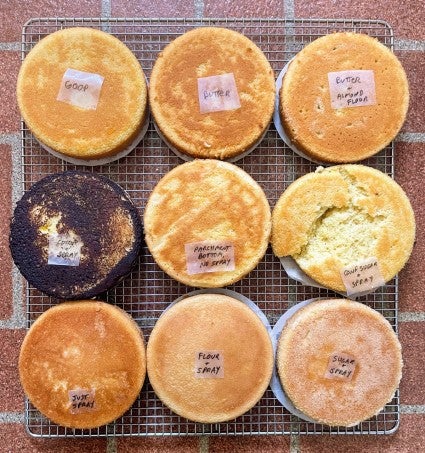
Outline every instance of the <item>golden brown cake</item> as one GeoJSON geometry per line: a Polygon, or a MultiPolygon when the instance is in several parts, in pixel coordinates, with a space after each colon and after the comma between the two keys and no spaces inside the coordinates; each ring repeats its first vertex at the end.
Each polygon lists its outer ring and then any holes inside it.
{"type": "Polygon", "coordinates": [[[317,300],[301,308],[286,323],[279,338],[277,350],[277,369],[283,389],[296,408],[318,422],[333,426],[353,426],[379,413],[387,403],[391,401],[400,382],[403,364],[400,344],[395,333],[386,319],[376,311],[361,303],[341,299],[317,300]]]}
{"type": "MultiPolygon", "coordinates": [[[[113,36],[99,30],[79,27],[60,30],[49,35],[35,45],[23,62],[18,76],[17,87],[17,100],[23,118],[28,127],[40,142],[58,153],[73,158],[88,160],[99,159],[115,155],[129,146],[139,134],[148,114],[147,88],[143,71],[136,57],[123,43],[113,36]],[[65,73],[69,69],[99,75],[104,78],[96,108],[83,108],[57,99],[65,73]]],[[[77,95],[77,91],[87,94],[86,82],[74,85],[68,81],[65,95],[77,95]]]]}
{"type": "Polygon", "coordinates": [[[69,171],[48,176],[35,183],[17,203],[11,223],[10,234],[10,248],[13,260],[20,271],[30,284],[50,296],[62,299],[75,299],[90,298],[103,292],[115,285],[131,271],[139,255],[142,241],[142,226],[138,211],[124,190],[117,184],[105,177],[92,173],[77,171],[69,171]]]}
{"type": "Polygon", "coordinates": [[[410,256],[415,238],[415,222],[414,215],[410,202],[401,187],[387,175],[375,169],[361,165],[345,164],[324,169],[320,167],[316,172],[307,174],[294,181],[282,194],[273,211],[271,241],[274,253],[279,257],[292,256],[303,271],[317,282],[336,291],[346,291],[340,272],[342,268],[372,257],[377,259],[382,276],[386,282],[392,279],[402,268],[410,256]]]}
{"type": "Polygon", "coordinates": [[[19,358],[19,370],[22,386],[31,403],[44,415],[59,425],[72,428],[95,428],[113,421],[129,409],[140,393],[146,375],[146,354],[142,333],[134,320],[120,308],[103,302],[87,300],[62,303],[47,310],[32,325],[23,341],[19,358]]]}
{"type": "Polygon", "coordinates": [[[198,287],[216,287],[225,286],[239,280],[253,269],[264,255],[268,244],[271,228],[271,214],[269,204],[261,187],[244,171],[232,164],[216,160],[205,159],[188,162],[176,167],[162,178],[151,193],[146,206],[144,216],[144,226],[146,243],[157,264],[170,276],[187,285],[198,287]]]}
{"type": "Polygon", "coordinates": [[[199,294],[179,301],[164,312],[157,322],[150,336],[147,348],[147,363],[149,379],[158,397],[174,412],[193,421],[205,423],[216,423],[233,419],[246,412],[254,406],[262,396],[270,381],[274,362],[272,345],[268,331],[260,319],[247,305],[233,298],[220,294],[199,294]]]}
{"type": "Polygon", "coordinates": [[[364,34],[350,33],[334,33],[320,38],[307,45],[290,63],[282,83],[279,108],[280,116],[284,130],[291,141],[299,150],[311,158],[325,162],[345,163],[358,161],[377,153],[392,141],[399,131],[405,119],[408,108],[409,98],[408,82],[404,69],[394,54],[384,45],[377,40],[364,34]],[[332,96],[329,79],[329,72],[362,71],[360,79],[355,78],[361,74],[356,72],[351,80],[349,73],[341,74],[335,87],[347,84],[345,89],[338,88],[332,96]],[[348,106],[333,108],[332,102],[338,99],[346,100],[348,106]],[[374,89],[370,82],[365,82],[368,76],[374,79],[374,89]],[[373,71],[373,76],[368,75],[363,71],[373,71]],[[373,95],[377,97],[373,103],[373,95]]]}
{"type": "Polygon", "coordinates": [[[274,72],[262,51],[249,39],[238,32],[223,28],[211,27],[202,27],[190,31],[173,40],[159,55],[151,73],[149,94],[151,110],[157,126],[168,144],[180,152],[190,157],[223,159],[235,157],[247,151],[257,144],[267,129],[273,113],[275,96],[274,72]],[[230,101],[231,110],[221,110],[201,113],[202,104],[209,105],[214,99],[230,101]],[[205,89],[203,85],[198,90],[198,84],[213,76],[220,76],[220,82],[215,81],[205,89]],[[236,87],[223,83],[223,74],[232,74],[236,87]],[[240,107],[236,107],[238,97],[240,107]]]}

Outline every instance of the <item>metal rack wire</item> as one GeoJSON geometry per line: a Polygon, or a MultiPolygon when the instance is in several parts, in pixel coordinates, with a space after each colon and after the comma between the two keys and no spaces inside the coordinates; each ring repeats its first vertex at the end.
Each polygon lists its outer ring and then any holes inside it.
{"type": "MultiPolygon", "coordinates": [[[[392,49],[394,36],[391,29],[385,22],[373,20],[338,20],[306,19],[294,20],[272,19],[146,19],[40,18],[31,20],[23,27],[22,42],[22,59],[42,37],[59,29],[75,26],[95,27],[113,34],[124,42],[138,58],[148,78],[157,55],[171,40],[188,30],[200,26],[222,26],[241,32],[253,40],[263,51],[270,62],[277,76],[285,64],[305,45],[320,36],[336,31],[354,31],[370,34],[392,49]]],[[[110,425],[90,430],[73,430],[59,427],[44,417],[27,400],[26,407],[26,428],[31,435],[41,437],[143,436],[170,435],[229,435],[302,433],[307,434],[387,434],[396,431],[399,421],[399,402],[398,393],[379,415],[352,428],[335,428],[304,422],[289,413],[280,405],[269,388],[255,408],[233,421],[210,425],[191,422],[174,414],[160,402],[147,380],[138,399],[125,415],[110,425]]],[[[157,267],[148,251],[144,248],[137,267],[121,284],[99,298],[117,304],[131,314],[143,330],[146,339],[162,311],[176,298],[192,290],[168,277],[157,267]]],[[[87,171],[99,172],[124,187],[142,214],[149,193],[163,175],[182,161],[165,146],[150,123],[146,136],[133,152],[119,161],[99,167],[78,167],[87,171]]],[[[336,296],[333,292],[304,286],[288,278],[277,259],[269,249],[257,268],[241,281],[229,287],[246,296],[260,307],[273,325],[285,310],[297,302],[316,297],[336,296]]],[[[273,125],[256,150],[236,163],[251,175],[264,189],[272,207],[285,188],[296,178],[315,169],[316,165],[296,155],[282,142],[273,125]]],[[[27,190],[32,184],[48,174],[77,168],[52,156],[41,148],[24,123],[22,123],[22,161],[23,189],[27,190]]],[[[398,289],[397,277],[387,285],[361,300],[383,314],[397,332],[398,289]]],[[[26,293],[28,327],[43,312],[56,302],[27,286],[26,293]]],[[[392,144],[378,154],[363,162],[393,176],[394,168],[394,148],[392,144]]]]}

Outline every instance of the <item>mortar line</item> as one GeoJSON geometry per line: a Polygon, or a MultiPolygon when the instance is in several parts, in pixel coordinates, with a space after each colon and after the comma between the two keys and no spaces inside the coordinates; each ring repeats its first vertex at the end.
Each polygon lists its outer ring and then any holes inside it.
{"type": "Polygon", "coordinates": [[[425,405],[407,405],[401,404],[400,407],[400,413],[403,414],[425,414],[425,405]]]}
{"type": "Polygon", "coordinates": [[[0,412],[0,424],[14,423],[18,423],[20,424],[24,423],[25,417],[23,412],[0,412]]]}
{"type": "Polygon", "coordinates": [[[101,17],[104,18],[110,18],[111,16],[111,1],[109,0],[102,0],[101,3],[101,17]]]}
{"type": "Polygon", "coordinates": [[[291,20],[295,18],[295,13],[294,0],[283,0],[284,16],[285,19],[287,19],[291,20]]]}
{"type": "Polygon", "coordinates": [[[117,453],[117,446],[116,437],[108,436],[107,439],[106,453],[117,453]]]}
{"type": "Polygon", "coordinates": [[[398,318],[399,322],[421,322],[425,321],[425,312],[402,312],[398,314],[398,318]]]}
{"type": "MultiPolygon", "coordinates": [[[[0,320],[0,329],[21,329],[26,327],[26,318],[24,309],[23,286],[23,281],[19,271],[12,262],[12,314],[10,318],[5,320],[0,320]]],[[[12,156],[12,175],[11,179],[12,191],[12,212],[10,212],[10,217],[17,202],[22,196],[22,171],[21,160],[20,137],[20,133],[14,133],[12,134],[0,134],[0,144],[6,144],[11,146],[12,156]]]]}
{"type": "Polygon", "coordinates": [[[425,142],[425,133],[421,132],[403,132],[399,134],[398,135],[395,140],[397,142],[420,143],[421,143],[425,142]]]}
{"type": "Polygon", "coordinates": [[[199,453],[208,453],[209,449],[209,436],[207,435],[203,435],[199,437],[199,453]]]}
{"type": "Polygon", "coordinates": [[[290,438],[290,450],[289,448],[290,453],[299,453],[300,451],[300,447],[299,443],[300,439],[300,435],[297,433],[291,433],[290,438]]]}
{"type": "Polygon", "coordinates": [[[194,6],[195,14],[195,18],[200,19],[202,19],[204,16],[204,11],[205,7],[204,2],[203,0],[194,0],[194,6]]]}

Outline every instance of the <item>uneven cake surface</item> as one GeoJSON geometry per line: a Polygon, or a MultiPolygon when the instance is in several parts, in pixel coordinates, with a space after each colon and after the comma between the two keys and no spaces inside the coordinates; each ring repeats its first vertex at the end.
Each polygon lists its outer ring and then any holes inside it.
{"type": "Polygon", "coordinates": [[[139,394],[146,375],[146,354],[142,333],[135,322],[128,314],[118,307],[102,302],[89,300],[62,303],[47,310],[33,323],[22,344],[19,360],[19,369],[22,386],[29,399],[40,412],[57,424],[72,428],[94,428],[111,422],[123,414],[133,403],[139,394]]]}
{"type": "Polygon", "coordinates": [[[393,53],[376,39],[360,33],[334,33],[317,39],[300,51],[290,63],[282,83],[279,108],[282,124],[289,138],[298,149],[312,158],[324,162],[346,163],[360,161],[380,151],[394,139],[405,120],[409,102],[409,91],[407,77],[401,64],[393,53]],[[341,87],[350,78],[350,89],[339,92],[340,88],[332,95],[329,79],[329,73],[341,73],[337,80],[341,87]],[[332,103],[333,96],[337,99],[338,94],[355,103],[345,107],[333,108],[332,103]],[[362,72],[351,75],[343,71],[368,71],[369,75],[362,72]],[[365,82],[366,77],[373,77],[374,89],[370,81],[365,82]],[[377,99],[370,104],[372,96],[377,99]]]}
{"type": "MultiPolygon", "coordinates": [[[[99,159],[114,155],[128,147],[140,132],[148,113],[148,96],[144,73],[135,55],[119,40],[113,36],[99,30],[81,27],[75,27],[54,32],[38,42],[26,57],[19,72],[17,84],[17,99],[20,110],[26,124],[38,140],[53,150],[69,157],[88,160],[99,159]],[[69,69],[104,77],[96,109],[83,108],[57,99],[65,72],[69,69]]],[[[85,82],[78,85],[80,94],[87,90],[85,82]]],[[[66,92],[77,91],[72,88],[73,83],[68,83],[66,92]]]]}
{"type": "Polygon", "coordinates": [[[180,36],[170,43],[159,55],[151,73],[149,94],[152,113],[156,123],[165,139],[179,151],[191,157],[224,159],[234,157],[248,150],[257,143],[267,129],[273,114],[275,95],[274,73],[262,51],[249,39],[236,31],[215,27],[202,27],[190,31],[180,36]],[[205,100],[214,97],[227,97],[237,94],[240,106],[231,109],[201,113],[199,95],[205,100]],[[221,77],[226,74],[233,76],[237,92],[232,88],[229,95],[227,85],[211,85],[206,91],[198,89],[199,80],[210,77],[221,77]]]}
{"type": "Polygon", "coordinates": [[[286,323],[279,339],[277,353],[277,368],[282,385],[287,395],[295,406],[304,413],[318,422],[334,426],[352,426],[377,414],[392,399],[401,379],[402,365],[401,347],[396,335],[388,322],[380,313],[361,303],[341,299],[317,300],[301,308],[286,323]]]}

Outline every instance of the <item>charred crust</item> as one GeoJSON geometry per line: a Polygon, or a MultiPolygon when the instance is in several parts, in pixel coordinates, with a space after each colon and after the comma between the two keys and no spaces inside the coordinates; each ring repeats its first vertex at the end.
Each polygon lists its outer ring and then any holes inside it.
{"type": "Polygon", "coordinates": [[[116,183],[101,175],[79,171],[68,171],[45,177],[30,188],[16,205],[11,223],[9,243],[13,260],[20,271],[30,284],[50,296],[61,299],[74,299],[91,298],[115,285],[131,271],[141,250],[143,228],[138,211],[124,190],[116,183]],[[38,206],[49,216],[60,216],[57,232],[63,234],[73,230],[80,238],[83,244],[82,251],[86,259],[80,261],[80,266],[66,266],[48,265],[46,255],[48,244],[47,234],[40,234],[39,229],[42,225],[31,217],[31,210],[38,206]],[[131,246],[123,248],[120,242],[120,232],[111,223],[116,211],[121,213],[127,235],[133,235],[129,239],[131,246]],[[115,254],[115,261],[112,266],[108,266],[111,254],[115,254]]]}

